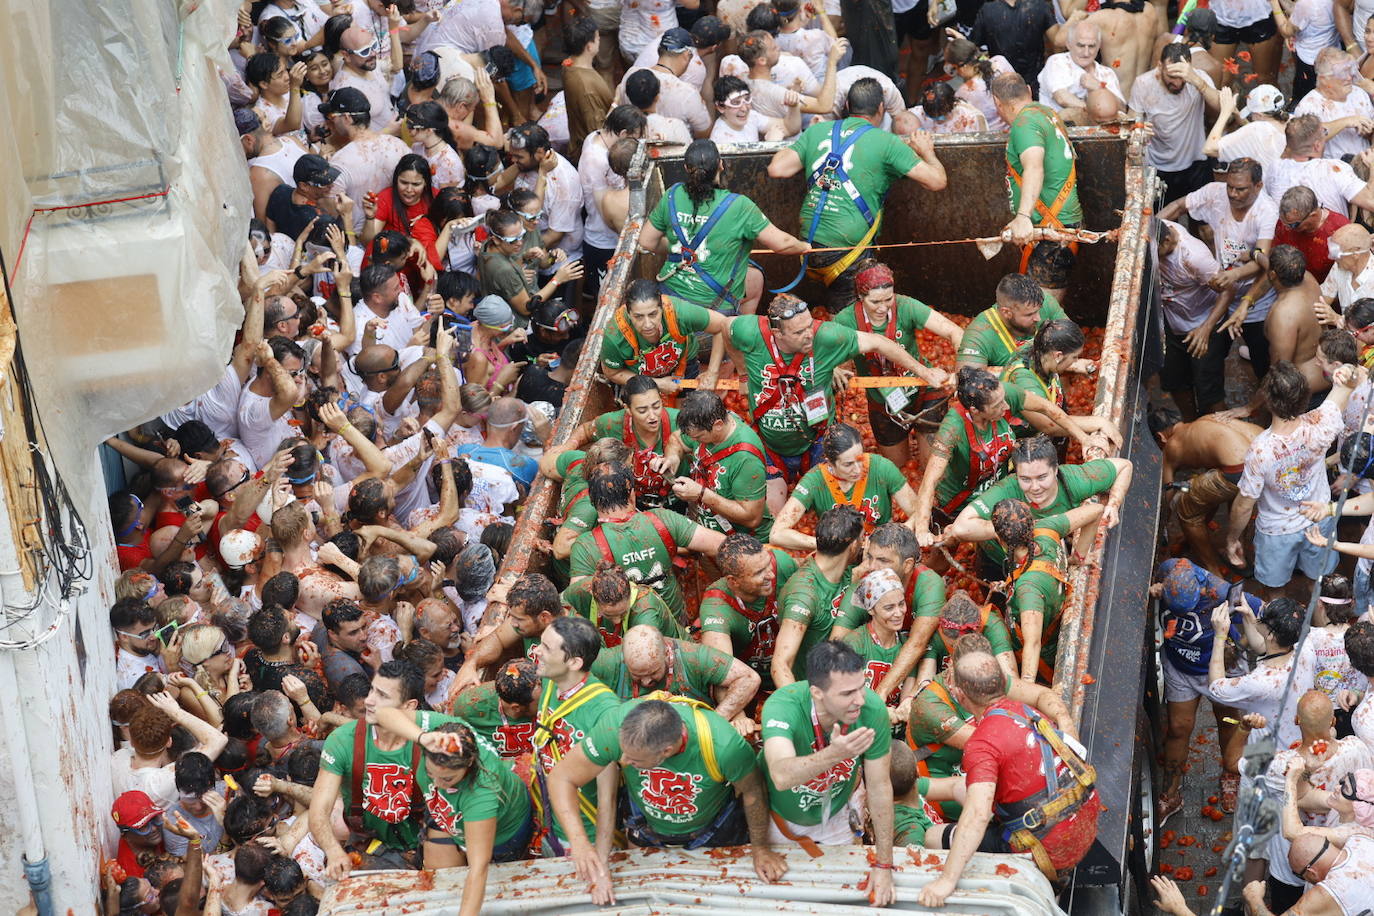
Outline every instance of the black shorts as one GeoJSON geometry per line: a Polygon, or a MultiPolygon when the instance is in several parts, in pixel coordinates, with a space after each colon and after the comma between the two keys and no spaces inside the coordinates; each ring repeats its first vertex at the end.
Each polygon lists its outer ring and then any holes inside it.
{"type": "Polygon", "coordinates": [[[1271,14],[1264,18],[1240,28],[1229,27],[1218,23],[1213,39],[1215,44],[1228,45],[1246,44],[1250,45],[1259,44],[1277,35],[1277,27],[1275,17],[1271,14]]]}
{"type": "MultiPolygon", "coordinates": [[[[1014,852],[1003,838],[1003,829],[995,819],[988,824],[977,851],[985,853],[1005,854],[1014,852]]],[[[957,822],[944,825],[939,835],[942,848],[949,849],[952,841],[957,822]]]]}
{"type": "Polygon", "coordinates": [[[924,40],[933,36],[936,32],[936,28],[929,25],[928,20],[928,8],[929,0],[920,0],[915,7],[903,13],[894,14],[894,21],[899,44],[905,38],[911,38],[915,40],[924,40]]]}

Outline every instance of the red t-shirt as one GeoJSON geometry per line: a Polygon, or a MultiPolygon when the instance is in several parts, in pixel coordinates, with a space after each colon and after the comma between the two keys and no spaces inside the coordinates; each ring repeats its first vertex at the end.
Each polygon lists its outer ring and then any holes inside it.
{"type": "Polygon", "coordinates": [[[117,544],[117,557],[121,572],[140,567],[143,561],[153,559],[153,555],[149,546],[149,534],[145,531],[140,542],[134,545],[127,545],[117,544]]]}
{"type": "MultiPolygon", "coordinates": [[[[1042,768],[1042,754],[1039,742],[1026,726],[1005,716],[985,715],[966,744],[962,760],[966,783],[993,782],[996,787],[994,802],[1001,805],[1019,802],[1045,789],[1046,783],[1042,768]]],[[[1056,869],[1071,868],[1083,858],[1095,838],[1100,804],[1095,790],[1073,816],[1055,826],[1041,841],[1056,869]]],[[[1004,698],[992,708],[1006,710],[1025,717],[1025,706],[1004,698]]],[[[1056,770],[1062,773],[1063,763],[1055,757],[1056,770]]]]}
{"type": "Polygon", "coordinates": [[[1328,239],[1333,232],[1350,223],[1346,217],[1334,211],[1328,211],[1325,220],[1312,235],[1299,234],[1289,229],[1280,220],[1276,225],[1272,246],[1287,244],[1298,248],[1304,255],[1308,269],[1319,283],[1325,280],[1333,264],[1328,251],[1328,239]]]}
{"type": "MultiPolygon", "coordinates": [[[[383,223],[386,230],[396,231],[415,239],[421,243],[432,266],[437,270],[442,270],[442,260],[436,248],[437,234],[431,221],[424,217],[429,212],[430,204],[422,198],[417,204],[405,208],[406,212],[403,222],[400,202],[395,199],[391,188],[387,188],[377,195],[376,218],[383,223]]],[[[369,260],[372,252],[369,245],[369,260]]]]}

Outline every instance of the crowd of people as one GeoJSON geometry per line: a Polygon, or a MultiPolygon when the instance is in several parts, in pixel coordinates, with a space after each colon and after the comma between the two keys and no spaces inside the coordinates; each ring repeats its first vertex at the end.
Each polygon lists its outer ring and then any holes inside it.
{"type": "MultiPolygon", "coordinates": [[[[1333,503],[1328,456],[1374,478],[1374,421],[1367,419],[1374,340],[1368,153],[1374,117],[1361,11],[1335,2],[1219,3],[1191,13],[1171,41],[1154,3],[1005,0],[951,4],[636,0],[558,4],[279,0],[242,6],[223,78],[246,160],[255,211],[238,277],[245,318],[218,383],[186,404],[109,442],[132,473],[109,498],[120,572],[110,617],[119,690],[110,700],[118,855],[105,868],[106,914],[314,914],[323,891],[356,869],[467,866],[460,913],[479,913],[491,864],[566,854],[598,903],[614,899],[613,848],[745,846],[760,879],[775,882],[826,846],[870,843],[869,900],[891,903],[894,845],[949,850],[919,902],[942,906],[975,852],[1026,853],[1052,882],[1063,881],[1093,843],[1101,801],[1073,719],[1051,685],[1071,571],[1121,518],[1133,471],[1110,420],[1069,413],[1067,391],[1094,387],[1089,337],[1059,306],[1075,285],[1075,247],[1061,234],[1084,224],[1071,125],[1149,122],[1148,158],[1163,180],[1159,257],[1167,352],[1154,413],[1178,537],[1157,576],[1168,716],[1160,816],[1176,813],[1198,700],[1214,704],[1226,746],[1219,807],[1232,812],[1243,780],[1265,780],[1286,799],[1284,831],[1251,860],[1246,899],[1256,912],[1336,904],[1355,913],[1374,892],[1350,877],[1374,851],[1374,775],[1365,674],[1374,673],[1369,574],[1374,534],[1329,545],[1374,499],[1333,503]],[[1026,256],[973,319],[920,302],[870,250],[895,182],[948,193],[931,133],[1002,132],[1010,202],[1005,234],[1026,256]],[[617,294],[595,355],[582,348],[630,204],[625,180],[642,142],[680,144],[686,179],[663,190],[636,239],[642,262],[664,264],[617,294]],[[781,139],[767,175],[807,184],[794,236],[724,181],[723,145],[781,139]],[[617,407],[554,439],[550,433],[580,359],[614,389],[617,407]],[[521,574],[498,579],[520,511],[540,476],[560,486],[548,529],[516,546],[521,574]],[[821,297],[765,294],[753,247],[800,258],[821,297]],[[1277,721],[1282,750],[1268,773],[1245,773],[1240,746],[1277,721]],[[1227,409],[1227,360],[1237,341],[1259,384],[1248,404],[1227,409]],[[1276,88],[1282,35],[1295,41],[1295,105],[1276,88]],[[1303,595],[1320,578],[1323,604],[1299,655],[1303,595]],[[1360,560],[1351,577],[1334,573],[1338,553],[1360,560]]],[[[1186,906],[1164,878],[1165,905],[1186,906]]]]}

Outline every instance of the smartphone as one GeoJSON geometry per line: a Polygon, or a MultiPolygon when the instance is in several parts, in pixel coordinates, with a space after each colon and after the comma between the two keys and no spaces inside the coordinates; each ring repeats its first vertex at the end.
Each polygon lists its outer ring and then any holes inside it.
{"type": "Polygon", "coordinates": [[[190,496],[182,496],[175,501],[175,505],[179,512],[183,515],[189,516],[196,503],[190,496]]]}

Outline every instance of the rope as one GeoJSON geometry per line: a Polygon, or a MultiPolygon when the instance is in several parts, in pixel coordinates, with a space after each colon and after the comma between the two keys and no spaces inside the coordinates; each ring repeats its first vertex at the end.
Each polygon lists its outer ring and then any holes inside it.
{"type": "MultiPolygon", "coordinates": [[[[1117,241],[1121,229],[1097,231],[1079,229],[1073,230],[1044,228],[1033,230],[1032,241],[1046,240],[1092,244],[1104,241],[1117,241]]],[[[996,237],[975,237],[945,240],[915,241],[896,243],[869,244],[864,251],[873,250],[963,244],[973,244],[984,246],[1008,244],[1012,242],[1008,232],[996,237]]],[[[831,252],[846,252],[852,250],[853,246],[810,248],[808,254],[831,252]]],[[[784,254],[767,248],[751,250],[751,256],[784,254]]]]}

